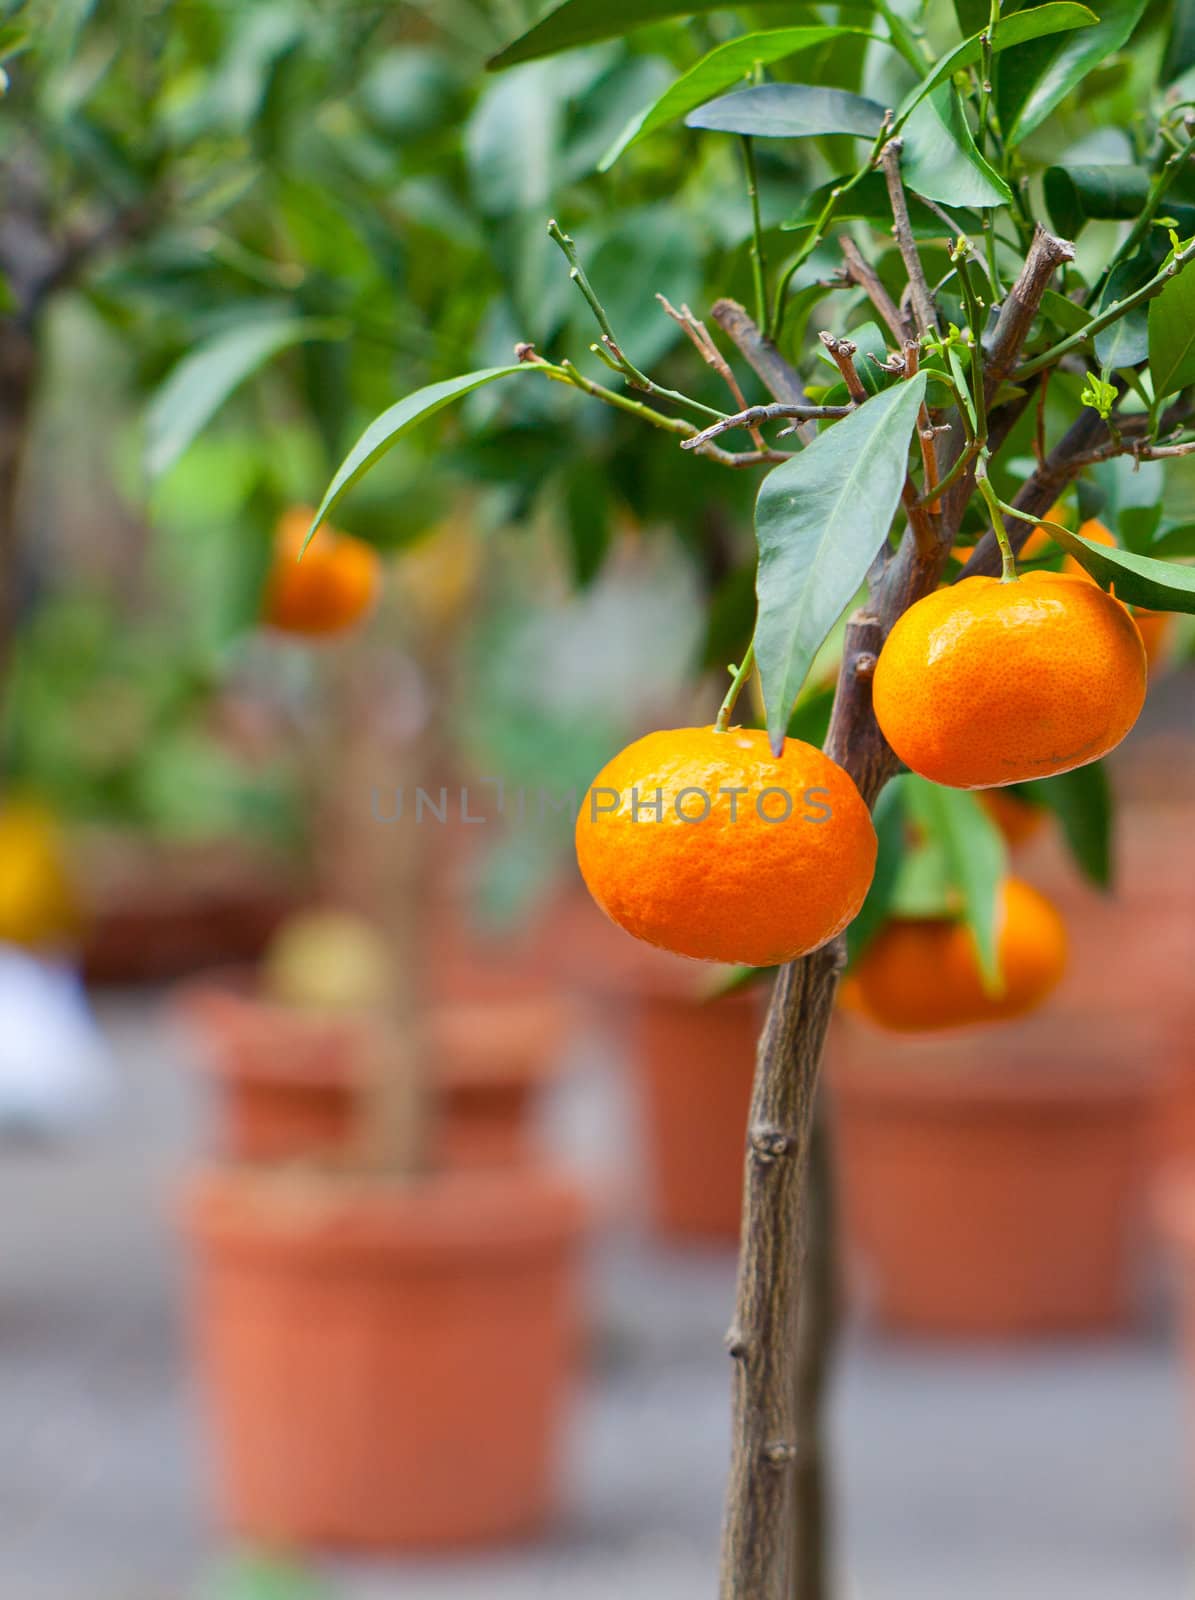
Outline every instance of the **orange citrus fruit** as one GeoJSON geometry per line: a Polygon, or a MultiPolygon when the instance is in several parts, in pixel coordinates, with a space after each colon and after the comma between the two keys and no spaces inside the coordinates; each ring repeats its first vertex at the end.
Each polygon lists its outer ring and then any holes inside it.
{"type": "Polygon", "coordinates": [[[305,552],[302,548],[315,511],[297,506],[287,511],[279,521],[265,594],[264,621],[281,631],[309,637],[321,637],[343,632],[359,621],[374,603],[380,583],[380,561],[375,549],[362,541],[322,524],[305,552]]]}
{"type": "Polygon", "coordinates": [[[1059,983],[1066,966],[1067,941],[1065,926],[1053,904],[1024,881],[1010,877],[1001,888],[997,914],[997,954],[1001,977],[999,992],[989,993],[985,988],[973,936],[964,922],[950,919],[892,919],[871,940],[843,989],[843,1004],[895,1032],[919,1032],[1011,1019],[1035,1009],[1059,983]]]}
{"type": "Polygon", "coordinates": [[[969,578],[921,598],[898,619],[881,651],[874,678],[874,710],[880,726],[894,751],[914,772],[951,788],[989,788],[1058,774],[1093,761],[1119,744],[1137,720],[1146,693],[1146,657],[1139,631],[1125,607],[1094,584],[1074,575],[1037,571],[1009,583],[986,577],[969,578]]]}
{"type": "Polygon", "coordinates": [[[653,732],[628,746],[597,775],[580,808],[574,834],[581,873],[594,900],[616,924],[650,944],[696,959],[764,966],[787,962],[820,946],[838,934],[858,913],[872,880],[878,844],[869,813],[851,777],[818,748],[790,738],[777,759],[763,730],[702,727],[653,732]]]}
{"type": "Polygon", "coordinates": [[[983,807],[1010,847],[1020,845],[1036,835],[1044,824],[1048,813],[1044,806],[1029,803],[1002,789],[982,791],[978,797],[983,807]]]}

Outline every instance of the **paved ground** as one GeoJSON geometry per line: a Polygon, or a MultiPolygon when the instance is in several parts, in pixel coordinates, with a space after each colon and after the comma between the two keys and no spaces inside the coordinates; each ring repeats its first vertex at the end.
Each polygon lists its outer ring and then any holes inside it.
{"type": "MultiPolygon", "coordinates": [[[[0,1600],[223,1600],[221,1547],[203,1514],[201,1444],[181,1351],[180,1283],[170,1229],[170,1187],[196,1137],[196,1113],[176,1046],[144,1003],[118,1000],[104,1009],[125,1076],[120,1106],[105,1129],[66,1153],[0,1152],[0,1600]]],[[[1192,1592],[1181,1402],[1167,1342],[1160,1331],[1129,1344],[1052,1348],[1022,1355],[974,1354],[852,1340],[838,1386],[834,1423],[843,1501],[844,1600],[1175,1600],[1192,1592]]],[[[598,1356],[573,1428],[563,1521],[550,1543],[493,1556],[381,1568],[342,1568],[328,1575],[330,1600],[694,1600],[710,1594],[726,1437],[726,1370],[720,1346],[733,1280],[727,1257],[674,1257],[629,1234],[609,1242],[591,1264],[598,1356]]],[[[615,1073],[591,1060],[555,1110],[579,1156],[600,1165],[628,1139],[615,1073]]]]}

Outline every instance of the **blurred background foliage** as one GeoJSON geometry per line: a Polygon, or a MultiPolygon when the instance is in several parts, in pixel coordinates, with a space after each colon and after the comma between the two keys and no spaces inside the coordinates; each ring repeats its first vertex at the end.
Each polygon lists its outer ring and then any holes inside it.
{"type": "MultiPolygon", "coordinates": [[[[286,506],[313,502],[367,420],[404,393],[466,370],[508,362],[519,340],[594,370],[591,318],[544,226],[552,213],[565,219],[627,352],[658,379],[720,406],[726,397],[654,296],[706,313],[715,296],[751,298],[750,215],[738,139],[669,125],[633,146],[603,175],[595,169],[627,122],[715,43],[779,20],[769,5],[636,28],[625,37],[488,75],[485,60],[534,19],[520,0],[443,0],[414,6],[307,0],[31,1],[4,6],[0,37],[10,87],[0,103],[0,262],[6,278],[0,357],[32,353],[33,380],[8,398],[0,431],[23,438],[20,473],[0,467],[0,512],[21,534],[7,585],[19,595],[20,644],[2,729],[6,772],[81,814],[173,836],[248,829],[297,838],[295,780],[276,750],[247,764],[221,731],[212,702],[250,674],[285,704],[306,670],[254,636],[273,527],[286,506]]],[[[402,552],[464,519],[487,551],[450,712],[461,746],[502,771],[583,784],[618,737],[687,705],[701,672],[740,658],[755,616],[750,509],[759,478],[689,457],[631,419],[546,382],[493,386],[408,436],[344,503],[341,525],[387,552],[402,552]],[[584,636],[607,644],[601,683],[584,663],[543,680],[544,630],[560,645],[584,636]],[[671,606],[633,598],[650,581],[671,606]]],[[[1130,50],[1112,56],[1022,146],[1037,195],[1050,168],[1136,160],[1161,59],[1181,96],[1191,52],[1164,4],[1151,4],[1130,50]]],[[[757,143],[765,248],[774,266],[792,254],[812,194],[856,161],[850,140],[827,137],[757,143]]],[[[769,67],[772,77],[840,86],[892,105],[916,79],[871,10],[848,14],[878,40],[833,39],[769,67]]],[[[872,320],[861,291],[831,282],[840,258],[833,236],[799,267],[781,346],[812,378],[809,325],[845,330],[872,320]]],[[[1186,461],[1096,473],[1082,507],[1139,507],[1144,544],[1195,513],[1195,477],[1186,461]]],[[[1045,190],[1080,228],[1078,275],[1097,273],[1122,224],[1087,217],[1082,195],[1055,176],[1045,190]]],[[[970,29],[969,0],[932,0],[921,20],[936,52],[970,29]]],[[[894,284],[900,261],[863,197],[853,231],[894,284]]],[[[1080,379],[1060,374],[1049,387],[1047,426],[1063,427],[1077,414],[1080,379]]],[[[829,696],[815,673],[793,728],[818,737],[829,696]]],[[[1032,407],[1004,456],[1006,477],[1031,463],[1032,407]]],[[[784,25],[824,22],[824,7],[785,6],[784,25]]],[[[1185,176],[1167,203],[1195,205],[1195,179],[1185,176]]]]}

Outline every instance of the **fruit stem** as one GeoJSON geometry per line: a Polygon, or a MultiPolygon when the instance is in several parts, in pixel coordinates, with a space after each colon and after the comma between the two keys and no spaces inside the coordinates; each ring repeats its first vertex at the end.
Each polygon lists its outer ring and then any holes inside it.
{"type": "Polygon", "coordinates": [[[976,484],[987,506],[992,522],[994,533],[1000,549],[1002,562],[1001,581],[1005,583],[1018,581],[1018,574],[1014,555],[998,498],[987,475],[987,462],[989,453],[986,449],[981,452],[976,469],[976,484]]]}
{"type": "Polygon", "coordinates": [[[754,668],[755,660],[755,650],[753,640],[738,666],[730,669],[733,674],[732,681],[717,715],[714,727],[717,732],[728,732],[729,721],[744,683],[754,668]]]}

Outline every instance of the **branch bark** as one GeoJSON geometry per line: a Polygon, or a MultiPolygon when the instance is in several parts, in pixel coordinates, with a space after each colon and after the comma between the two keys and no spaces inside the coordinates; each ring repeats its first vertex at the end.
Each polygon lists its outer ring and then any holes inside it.
{"type": "Polygon", "coordinates": [[[916,331],[919,337],[937,330],[937,313],[915,242],[900,170],[901,139],[895,137],[885,145],[881,158],[894,224],[895,236],[908,279],[911,307],[916,331]]]}
{"type": "Polygon", "coordinates": [[[790,365],[770,339],[764,336],[743,306],[731,299],[719,299],[711,309],[711,316],[739,351],[775,400],[795,405],[809,404],[799,373],[790,365]]]}
{"type": "Polygon", "coordinates": [[[852,239],[846,234],[838,240],[845,262],[843,273],[846,279],[863,288],[900,346],[913,332],[912,326],[904,318],[874,269],[864,258],[852,239]]]}
{"type": "Polygon", "coordinates": [[[1014,370],[1050,279],[1059,266],[1074,260],[1074,245],[1051,234],[1038,224],[1022,269],[1003,303],[985,360],[985,392],[989,406],[1002,382],[1009,378],[1014,370]]]}

